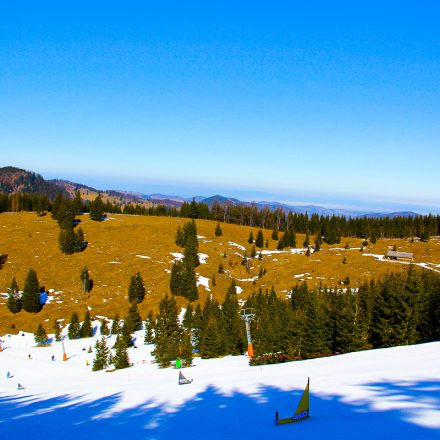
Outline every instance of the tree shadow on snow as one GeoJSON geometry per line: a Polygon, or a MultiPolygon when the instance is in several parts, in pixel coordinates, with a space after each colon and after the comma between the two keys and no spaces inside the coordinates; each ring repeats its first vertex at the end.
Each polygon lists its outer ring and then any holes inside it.
{"type": "MultiPolygon", "coordinates": [[[[365,385],[376,394],[375,403],[385,398],[396,402],[395,409],[382,409],[366,400],[345,402],[335,395],[323,397],[311,394],[311,418],[294,425],[274,426],[275,411],[279,410],[281,418],[291,416],[303,390],[286,391],[271,387],[263,387],[253,396],[237,392],[226,396],[214,387],[209,387],[177,408],[174,412],[167,412],[165,408],[150,401],[119,412],[113,410],[122,397],[119,393],[92,401],[81,402],[70,396],[43,399],[38,396],[0,396],[0,431],[5,438],[24,438],[33,432],[37,438],[102,438],[156,439],[161,440],[176,438],[180,440],[192,439],[230,439],[246,437],[268,439],[346,439],[407,439],[415,440],[440,438],[440,429],[424,427],[413,422],[417,409],[407,407],[415,402],[422,403],[434,411],[440,411],[440,380],[411,383],[370,383],[365,385]]],[[[138,385],[148,388],[148,383],[138,385]]],[[[176,395],[180,391],[176,384],[176,395]]]]}

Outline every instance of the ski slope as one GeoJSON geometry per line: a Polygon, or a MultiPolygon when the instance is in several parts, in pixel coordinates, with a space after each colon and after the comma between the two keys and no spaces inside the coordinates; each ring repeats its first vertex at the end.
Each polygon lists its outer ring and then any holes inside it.
{"type": "MultiPolygon", "coordinates": [[[[86,352],[98,337],[64,342],[69,361],[63,362],[61,342],[55,342],[49,347],[35,347],[32,334],[2,336],[4,351],[0,353],[0,438],[20,439],[31,435],[38,440],[54,437],[64,439],[104,438],[153,439],[225,439],[245,437],[267,439],[341,439],[346,438],[367,439],[440,439],[440,342],[360,352],[326,358],[260,367],[250,367],[245,356],[206,360],[195,358],[193,367],[182,370],[185,377],[195,379],[191,385],[178,386],[178,371],[170,368],[162,370],[152,363],[151,346],[143,346],[143,332],[137,332],[136,348],[128,349],[132,368],[111,372],[92,372],[91,367],[94,354],[86,352]],[[311,419],[292,425],[274,426],[274,416],[277,409],[281,417],[292,416],[308,377],[311,382],[311,419]],[[17,390],[17,382],[24,386],[24,390],[17,390]],[[14,376],[7,380],[8,371],[14,376]]],[[[109,337],[108,346],[113,345],[114,337],[109,337]]]]}

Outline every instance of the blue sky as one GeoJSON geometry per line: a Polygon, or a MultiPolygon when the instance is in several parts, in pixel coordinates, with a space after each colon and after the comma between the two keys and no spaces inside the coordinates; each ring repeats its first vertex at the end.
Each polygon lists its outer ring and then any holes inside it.
{"type": "Polygon", "coordinates": [[[101,187],[190,195],[219,193],[246,198],[319,203],[331,206],[413,209],[440,212],[440,200],[438,171],[440,160],[440,1],[336,1],[282,1],[88,2],[3,2],[0,11],[0,131],[1,165],[14,165],[37,171],[48,177],[68,178],[101,187]]]}

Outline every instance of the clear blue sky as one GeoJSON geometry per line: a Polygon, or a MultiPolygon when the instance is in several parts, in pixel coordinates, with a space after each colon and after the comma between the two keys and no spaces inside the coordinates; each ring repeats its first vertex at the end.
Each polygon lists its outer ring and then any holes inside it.
{"type": "Polygon", "coordinates": [[[436,0],[356,1],[189,1],[108,1],[7,1],[0,6],[0,163],[38,171],[46,177],[63,177],[99,186],[153,192],[172,192],[185,195],[221,193],[229,195],[356,207],[413,207],[440,212],[440,2],[436,0]]]}

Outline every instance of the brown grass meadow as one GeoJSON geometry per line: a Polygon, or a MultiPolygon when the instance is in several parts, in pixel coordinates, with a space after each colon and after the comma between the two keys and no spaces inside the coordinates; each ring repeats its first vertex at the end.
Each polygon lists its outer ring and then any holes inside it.
{"type": "MultiPolygon", "coordinates": [[[[145,299],[138,307],[144,318],[149,310],[157,310],[158,303],[169,290],[169,272],[174,258],[170,253],[183,251],[174,243],[174,236],[177,226],[188,220],[176,218],[120,215],[110,215],[108,220],[98,223],[89,220],[88,215],[79,216],[88,246],[84,252],[71,255],[63,255],[58,248],[58,226],[50,216],[39,217],[34,213],[4,213],[0,215],[0,254],[7,254],[8,258],[0,272],[0,292],[6,292],[14,275],[21,290],[28,270],[32,268],[36,270],[40,283],[46,290],[53,289],[52,299],[39,314],[30,314],[24,311],[14,315],[7,310],[5,296],[0,297],[0,334],[22,330],[34,331],[38,323],[43,323],[51,332],[54,319],[69,320],[72,312],[78,312],[81,320],[87,307],[91,307],[91,316],[124,316],[128,308],[127,293],[130,276],[140,270],[147,292],[145,299]],[[85,265],[89,268],[95,286],[88,296],[81,293],[80,272],[85,265]]],[[[347,242],[351,248],[360,248],[361,239],[342,239],[341,244],[336,246],[324,245],[321,251],[308,257],[303,254],[284,253],[265,255],[261,261],[253,258],[249,274],[240,263],[244,251],[230,242],[246,247],[249,255],[251,248],[247,241],[251,228],[237,225],[221,224],[223,234],[220,238],[214,235],[215,221],[197,220],[198,234],[204,238],[199,238],[199,252],[207,254],[206,264],[201,264],[196,270],[201,276],[209,278],[209,291],[202,285],[198,286],[201,303],[212,293],[221,302],[233,278],[243,291],[237,296],[244,299],[255,289],[274,287],[279,295],[283,295],[295,284],[304,280],[312,287],[320,285],[335,286],[348,275],[352,287],[356,287],[360,281],[376,278],[390,271],[404,270],[405,265],[396,263],[384,262],[362,254],[383,254],[396,243],[398,250],[414,252],[416,263],[431,263],[433,269],[440,270],[440,242],[436,237],[428,243],[412,243],[402,240],[381,240],[375,245],[368,246],[362,253],[357,249],[333,249],[344,247],[347,242]],[[257,281],[243,281],[257,276],[261,265],[267,270],[267,274],[257,281]],[[227,272],[221,275],[216,272],[221,261],[227,272]],[[215,272],[216,286],[212,287],[211,278],[215,272]]],[[[265,230],[264,235],[269,241],[268,250],[275,250],[277,243],[270,239],[271,231],[265,230]]],[[[304,235],[297,234],[298,247],[302,246],[304,235]]],[[[178,306],[186,306],[186,300],[177,297],[178,306]]],[[[258,229],[253,228],[255,238],[258,229]]]]}

